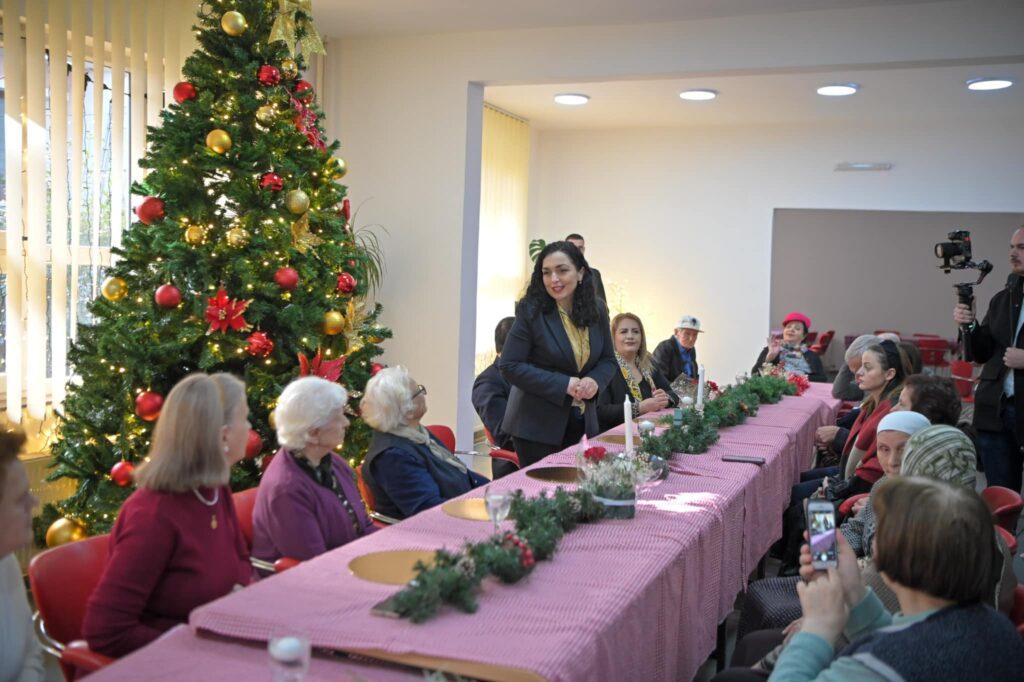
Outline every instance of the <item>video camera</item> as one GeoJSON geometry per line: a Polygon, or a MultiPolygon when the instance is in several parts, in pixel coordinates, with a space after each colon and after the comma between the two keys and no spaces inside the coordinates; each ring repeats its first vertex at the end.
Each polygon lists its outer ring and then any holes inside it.
{"type": "Polygon", "coordinates": [[[953,285],[957,291],[959,303],[969,306],[973,305],[974,298],[973,287],[983,282],[984,278],[993,270],[993,265],[986,260],[975,263],[972,259],[972,247],[970,234],[969,230],[955,230],[948,233],[947,237],[949,241],[936,244],[934,248],[935,256],[943,261],[938,267],[948,274],[951,270],[970,269],[975,269],[979,271],[978,279],[974,282],[958,283],[953,285]]]}

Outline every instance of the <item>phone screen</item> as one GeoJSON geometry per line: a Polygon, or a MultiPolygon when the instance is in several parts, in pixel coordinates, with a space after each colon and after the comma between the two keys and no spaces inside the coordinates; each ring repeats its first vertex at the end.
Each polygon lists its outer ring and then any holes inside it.
{"type": "Polygon", "coordinates": [[[837,566],[836,526],[834,509],[831,503],[815,501],[808,505],[808,523],[812,561],[812,566],[817,569],[837,566]]]}

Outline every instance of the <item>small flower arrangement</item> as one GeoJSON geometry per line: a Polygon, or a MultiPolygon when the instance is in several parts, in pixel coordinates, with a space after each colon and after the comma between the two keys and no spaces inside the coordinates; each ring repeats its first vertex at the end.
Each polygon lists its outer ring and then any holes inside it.
{"type": "Polygon", "coordinates": [[[799,396],[803,395],[806,390],[810,387],[810,381],[805,375],[793,373],[791,373],[786,376],[787,381],[796,387],[796,395],[799,396]]]}
{"type": "Polygon", "coordinates": [[[593,495],[595,499],[605,505],[605,518],[624,519],[635,518],[636,487],[638,483],[649,479],[654,475],[648,464],[636,458],[621,453],[613,456],[602,455],[600,459],[595,460],[584,455],[582,488],[593,495]]]}
{"type": "Polygon", "coordinates": [[[607,451],[604,447],[598,446],[592,446],[585,449],[583,454],[584,462],[594,464],[601,462],[607,457],[607,451]]]}

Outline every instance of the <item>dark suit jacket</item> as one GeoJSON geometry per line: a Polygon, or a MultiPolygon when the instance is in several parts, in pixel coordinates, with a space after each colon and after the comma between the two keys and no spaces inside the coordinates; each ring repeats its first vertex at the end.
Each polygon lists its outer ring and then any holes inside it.
{"type": "MultiPolygon", "coordinates": [[[[810,372],[807,376],[808,380],[812,382],[828,382],[821,358],[811,350],[806,350],[803,355],[809,366],[810,372]]],[[[766,345],[762,350],[751,372],[753,376],[761,374],[761,367],[765,363],[768,352],[768,348],[766,345]]],[[[782,354],[780,353],[771,364],[777,365],[781,362],[782,354]]]]}
{"type": "MultiPolygon", "coordinates": [[[[1004,380],[1008,369],[1003,362],[1003,355],[1008,347],[1024,347],[1024,334],[1013,337],[1022,306],[1022,278],[1012,274],[1008,279],[1006,288],[993,296],[983,321],[971,332],[964,335],[965,358],[977,363],[984,363],[975,397],[974,427],[981,430],[1002,432],[1001,407],[1004,380]]],[[[1016,434],[1019,445],[1024,442],[1024,370],[1014,370],[1014,403],[1017,415],[1016,434]]]]}
{"type": "Polygon", "coordinates": [[[601,274],[596,268],[591,268],[591,270],[595,292],[598,298],[603,302],[607,302],[607,299],[601,274]]]}
{"type": "MultiPolygon", "coordinates": [[[[599,393],[597,404],[597,414],[601,431],[605,431],[624,423],[623,403],[627,395],[633,403],[635,398],[630,394],[625,378],[620,370],[615,373],[606,388],[599,393]]],[[[664,375],[655,368],[652,368],[651,376],[655,384],[655,388],[661,388],[669,397],[669,405],[674,407],[678,399],[664,375]]],[[[642,380],[639,384],[642,397],[646,399],[651,397],[653,390],[646,380],[642,380]]]]}
{"type": "MultiPolygon", "coordinates": [[[[671,382],[675,381],[683,371],[683,363],[679,353],[679,347],[674,336],[659,343],[652,354],[652,362],[661,374],[671,382]]],[[[692,374],[690,378],[697,378],[698,369],[696,348],[691,351],[693,359],[692,374]]]]}
{"type": "MultiPolygon", "coordinates": [[[[516,318],[507,338],[499,362],[500,372],[512,386],[501,429],[512,436],[544,444],[561,444],[572,411],[572,398],[565,393],[571,377],[591,377],[601,391],[619,368],[615,359],[606,307],[601,303],[601,320],[589,327],[590,356],[582,371],[578,371],[571,345],[556,308],[545,314],[533,305],[524,302],[517,307],[516,318]]],[[[600,432],[593,398],[585,411],[585,426],[587,435],[595,435],[600,432]]]]}
{"type": "Polygon", "coordinates": [[[475,381],[472,390],[472,403],[483,424],[491,434],[495,443],[499,447],[507,450],[514,451],[514,446],[510,435],[501,430],[502,424],[511,387],[501,374],[499,368],[499,358],[495,358],[494,362],[479,374],[475,381]]]}

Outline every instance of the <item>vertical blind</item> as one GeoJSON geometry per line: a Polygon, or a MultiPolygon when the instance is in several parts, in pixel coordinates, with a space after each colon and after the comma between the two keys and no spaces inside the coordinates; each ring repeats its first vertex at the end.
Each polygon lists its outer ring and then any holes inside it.
{"type": "Polygon", "coordinates": [[[191,30],[196,0],[93,0],[91,15],[82,0],[3,0],[3,188],[0,233],[0,383],[8,419],[19,423],[23,406],[32,419],[44,419],[48,402],[60,405],[68,377],[67,352],[78,322],[87,320],[86,304],[97,294],[103,268],[110,263],[110,247],[118,245],[124,228],[130,223],[129,187],[142,176],[137,163],[145,151],[147,125],[159,123],[159,114],[180,78],[181,66],[197,45],[191,30]]]}

